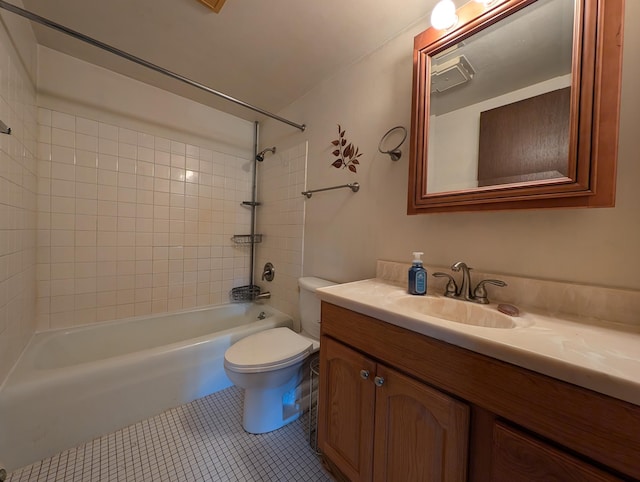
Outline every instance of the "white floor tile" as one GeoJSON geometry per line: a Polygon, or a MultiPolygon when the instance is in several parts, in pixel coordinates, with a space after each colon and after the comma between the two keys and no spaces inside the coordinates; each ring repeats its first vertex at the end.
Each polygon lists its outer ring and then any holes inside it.
{"type": "Polygon", "coordinates": [[[242,428],[242,394],[240,389],[231,387],[94,440],[84,445],[66,451],[13,472],[8,477],[7,482],[71,481],[90,482],[121,481],[125,482],[168,481],[265,481],[307,482],[332,480],[309,445],[307,438],[307,421],[305,417],[271,433],[256,435],[246,433],[242,428]]]}

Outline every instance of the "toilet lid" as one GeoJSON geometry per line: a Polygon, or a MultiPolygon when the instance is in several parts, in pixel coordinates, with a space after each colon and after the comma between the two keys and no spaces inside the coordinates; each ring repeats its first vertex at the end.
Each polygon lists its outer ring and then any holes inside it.
{"type": "Polygon", "coordinates": [[[263,331],[246,337],[231,346],[225,353],[225,367],[240,373],[251,373],[284,368],[304,359],[312,350],[312,341],[299,335],[287,327],[281,327],[263,331]]]}

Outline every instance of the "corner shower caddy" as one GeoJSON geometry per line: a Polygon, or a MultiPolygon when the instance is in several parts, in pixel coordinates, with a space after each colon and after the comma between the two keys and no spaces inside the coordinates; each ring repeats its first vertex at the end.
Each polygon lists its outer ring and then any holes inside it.
{"type": "Polygon", "coordinates": [[[253,174],[251,196],[251,201],[244,201],[240,204],[251,209],[250,234],[236,234],[231,237],[231,241],[238,246],[250,246],[249,284],[242,286],[232,288],[229,293],[230,302],[250,302],[259,299],[266,299],[271,295],[267,292],[262,293],[260,287],[254,283],[255,245],[262,242],[263,235],[255,233],[256,217],[256,209],[262,204],[256,200],[257,194],[257,167],[258,161],[263,162],[265,151],[275,152],[275,147],[258,153],[257,148],[258,144],[259,125],[258,121],[254,122],[254,145],[253,174]]]}
{"type": "Polygon", "coordinates": [[[242,246],[250,246],[251,251],[250,256],[250,281],[249,285],[235,287],[230,290],[229,297],[231,302],[250,302],[256,300],[261,293],[261,288],[254,284],[254,276],[253,274],[255,254],[254,250],[255,244],[262,242],[262,234],[253,233],[255,225],[255,208],[261,204],[254,201],[249,202],[245,201],[242,205],[251,207],[252,213],[251,229],[252,233],[248,234],[233,235],[230,240],[237,245],[242,246]]]}

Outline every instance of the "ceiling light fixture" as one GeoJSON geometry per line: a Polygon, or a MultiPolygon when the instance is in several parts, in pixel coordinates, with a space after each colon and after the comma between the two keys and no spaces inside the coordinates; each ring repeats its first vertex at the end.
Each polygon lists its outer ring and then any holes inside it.
{"type": "Polygon", "coordinates": [[[478,3],[482,4],[486,7],[490,6],[491,5],[497,1],[495,0],[474,0],[478,3]]]}
{"type": "Polygon", "coordinates": [[[433,9],[431,15],[431,24],[435,29],[442,30],[447,29],[455,25],[458,20],[458,16],[456,14],[456,8],[454,2],[451,0],[440,0],[433,9]]]}

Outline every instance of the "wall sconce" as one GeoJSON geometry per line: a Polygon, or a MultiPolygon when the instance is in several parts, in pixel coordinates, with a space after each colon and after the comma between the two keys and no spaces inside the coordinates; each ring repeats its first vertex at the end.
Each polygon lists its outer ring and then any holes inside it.
{"type": "Polygon", "coordinates": [[[440,30],[447,29],[455,25],[458,19],[456,12],[456,8],[453,0],[440,0],[433,9],[431,15],[431,24],[435,29],[440,30]]]}
{"type": "MultiPolygon", "coordinates": [[[[454,26],[458,22],[458,17],[456,14],[456,8],[453,0],[440,0],[434,7],[431,14],[431,23],[432,27],[438,30],[445,30],[454,26]]],[[[497,0],[473,0],[477,3],[481,4],[486,8],[497,2],[497,0]]]]}

